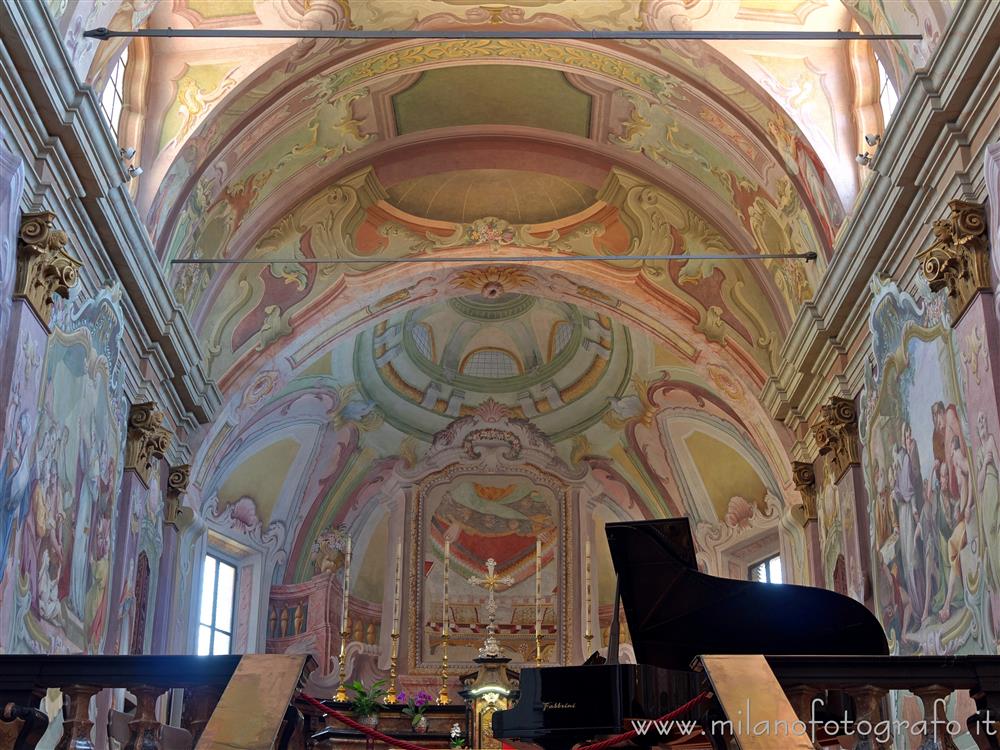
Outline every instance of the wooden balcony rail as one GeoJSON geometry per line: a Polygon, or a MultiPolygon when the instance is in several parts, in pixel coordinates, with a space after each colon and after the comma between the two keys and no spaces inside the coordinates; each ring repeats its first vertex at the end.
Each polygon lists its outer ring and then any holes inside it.
{"type": "Polygon", "coordinates": [[[49,688],[60,689],[63,699],[61,735],[56,750],[92,750],[109,747],[112,736],[126,750],[218,750],[239,747],[249,750],[286,750],[302,718],[298,710],[290,710],[291,700],[316,662],[307,656],[259,655],[198,657],[194,656],[0,656],[0,749],[34,750],[50,722],[41,704],[49,688]],[[111,690],[123,689],[130,693],[134,709],[129,716],[116,709],[111,690]],[[172,701],[182,700],[180,711],[175,704],[169,706],[169,713],[180,717],[180,727],[164,725],[169,705],[158,700],[170,690],[172,701]]]}
{"type": "MultiPolygon", "coordinates": [[[[907,690],[922,701],[926,728],[920,748],[924,750],[955,750],[955,726],[946,724],[957,717],[942,715],[943,701],[956,691],[966,691],[975,703],[976,712],[969,716],[965,728],[981,750],[1000,750],[1000,657],[971,655],[947,657],[863,657],[770,656],[767,661],[800,719],[805,723],[813,719],[813,700],[819,698],[824,706],[851,706],[855,722],[865,721],[872,725],[897,718],[889,716],[885,699],[890,690],[907,690]]],[[[872,734],[858,739],[873,750],[893,747],[893,741],[872,734]]]]}

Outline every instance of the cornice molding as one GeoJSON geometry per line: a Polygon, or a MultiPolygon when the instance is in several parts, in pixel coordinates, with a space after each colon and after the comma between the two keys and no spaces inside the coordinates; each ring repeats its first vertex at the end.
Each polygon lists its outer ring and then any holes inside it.
{"type": "Polygon", "coordinates": [[[174,423],[192,428],[211,419],[221,406],[221,393],[207,375],[199,343],[182,309],[176,304],[153,250],[146,230],[125,187],[127,178],[118,151],[92,88],[79,82],[59,35],[43,3],[0,2],[0,70],[0,94],[11,110],[24,115],[8,125],[13,131],[13,142],[19,145],[26,165],[27,191],[39,207],[66,205],[73,216],[59,214],[65,229],[70,233],[92,280],[87,289],[118,279],[125,290],[126,337],[135,342],[138,353],[159,350],[165,366],[161,381],[150,385],[141,362],[127,362],[127,367],[135,370],[134,380],[163,393],[174,423]],[[31,166],[41,158],[46,166],[40,171],[31,166]],[[19,75],[11,79],[9,72],[17,69],[19,75]]]}
{"type": "Polygon", "coordinates": [[[947,200],[983,201],[985,194],[967,194],[971,186],[986,186],[980,175],[986,146],[1000,135],[1000,52],[994,40],[1000,35],[1000,3],[964,2],[958,7],[930,65],[915,74],[898,107],[871,166],[873,172],[839,234],[835,254],[811,302],[801,308],[781,349],[782,365],[763,389],[762,401],[773,417],[784,422],[802,440],[808,440],[805,419],[819,412],[824,400],[833,394],[854,396],[861,390],[868,347],[868,312],[872,299],[870,280],[877,274],[890,274],[902,288],[913,288],[919,269],[915,250],[931,243],[931,225],[945,214],[947,200]]]}

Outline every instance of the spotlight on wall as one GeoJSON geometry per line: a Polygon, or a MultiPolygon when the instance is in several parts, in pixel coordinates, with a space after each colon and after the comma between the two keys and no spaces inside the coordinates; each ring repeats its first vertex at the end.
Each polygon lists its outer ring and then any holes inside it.
{"type": "Polygon", "coordinates": [[[133,166],[129,166],[127,170],[128,178],[130,180],[139,176],[143,173],[143,169],[141,167],[133,166]]]}
{"type": "Polygon", "coordinates": [[[855,158],[856,162],[863,166],[869,166],[871,162],[871,158],[870,154],[866,153],[859,153],[855,158]]]}
{"type": "Polygon", "coordinates": [[[875,147],[880,143],[881,139],[881,134],[867,134],[864,136],[866,144],[870,147],[875,147]]]}
{"type": "Polygon", "coordinates": [[[135,157],[136,153],[136,149],[132,147],[126,148],[120,148],[120,153],[122,160],[126,161],[130,161],[135,157]]]}

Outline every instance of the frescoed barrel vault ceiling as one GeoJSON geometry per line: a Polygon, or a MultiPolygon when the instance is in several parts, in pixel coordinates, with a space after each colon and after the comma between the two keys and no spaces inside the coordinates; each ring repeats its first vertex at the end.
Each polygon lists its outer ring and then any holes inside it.
{"type": "Polygon", "coordinates": [[[186,436],[196,450],[192,491],[206,506],[260,528],[280,528],[288,553],[279,576],[292,583],[315,573],[316,536],[338,523],[388,533],[379,515],[402,495],[414,498],[461,434],[472,457],[482,435],[507,435],[511,454],[548,464],[536,469],[575,497],[604,497],[614,509],[608,518],[686,514],[709,527],[739,526],[794,499],[789,464],[790,437],[757,400],[793,320],[817,287],[865,176],[854,159],[866,134],[883,129],[877,60],[898,91],[927,60],[950,14],[951,3],[926,0],[527,0],[493,3],[463,0],[131,0],[101,3],[47,0],[81,73],[100,88],[123,45],[81,39],[83,28],[288,28],[555,30],[628,29],[857,30],[924,34],[921,42],[703,42],[492,40],[137,40],[131,46],[124,139],[133,138],[144,173],[132,186],[160,259],[199,338],[227,405],[204,434],[186,436]],[[641,260],[640,255],[817,252],[818,261],[641,260]],[[183,265],[183,259],[252,259],[256,264],[183,265]],[[509,259],[526,257],[587,259],[541,265],[509,259]],[[407,256],[436,260],[425,264],[391,264],[407,256]]]}

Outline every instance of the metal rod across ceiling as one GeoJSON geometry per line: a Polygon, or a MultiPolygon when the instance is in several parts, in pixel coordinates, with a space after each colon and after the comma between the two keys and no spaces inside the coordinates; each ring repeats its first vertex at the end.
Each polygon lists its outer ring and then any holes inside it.
{"type": "Polygon", "coordinates": [[[156,28],[121,31],[101,27],[84,31],[85,37],[101,40],[124,37],[241,38],[307,39],[320,38],[351,40],[380,39],[398,40],[409,39],[460,39],[502,40],[521,39],[550,40],[689,40],[814,41],[847,40],[922,40],[922,34],[868,34],[850,31],[723,31],[600,30],[578,31],[536,30],[378,30],[356,29],[195,29],[156,28]]]}
{"type": "Polygon", "coordinates": [[[409,257],[386,258],[382,257],[348,258],[304,258],[248,259],[204,258],[172,259],[170,264],[211,265],[269,265],[282,263],[308,265],[344,264],[437,263],[548,263],[597,261],[602,262],[714,260],[742,260],[755,261],[773,259],[791,259],[813,261],[818,257],[816,252],[800,253],[740,254],[692,254],[658,255],[596,256],[566,256],[560,257],[538,256],[509,256],[409,257]]]}

